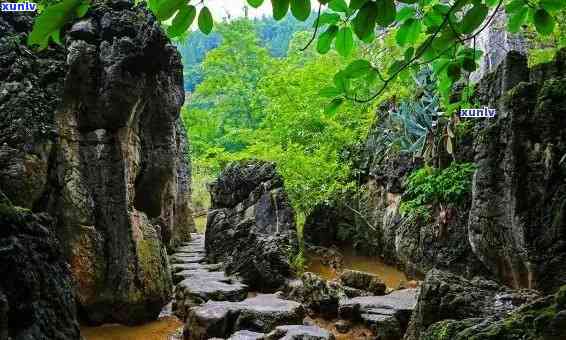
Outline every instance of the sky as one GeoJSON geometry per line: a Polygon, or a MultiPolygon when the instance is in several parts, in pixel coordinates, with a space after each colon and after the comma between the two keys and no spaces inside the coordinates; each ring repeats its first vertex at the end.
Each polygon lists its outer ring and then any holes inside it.
{"type": "MultiPolygon", "coordinates": [[[[236,17],[240,17],[244,15],[243,7],[247,4],[245,0],[205,0],[205,4],[209,7],[212,12],[213,16],[215,20],[221,20],[229,14],[232,18],[236,17]]],[[[271,9],[271,4],[269,0],[265,0],[263,4],[257,9],[254,8],[248,5],[249,11],[249,16],[254,17],[260,17],[264,15],[270,16],[272,12],[271,9]]]]}

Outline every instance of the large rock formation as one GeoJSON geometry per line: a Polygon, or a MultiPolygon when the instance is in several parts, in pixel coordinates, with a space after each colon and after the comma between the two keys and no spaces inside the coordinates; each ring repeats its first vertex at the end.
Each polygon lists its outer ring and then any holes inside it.
{"type": "Polygon", "coordinates": [[[474,162],[477,167],[473,180],[471,193],[459,205],[435,209],[432,218],[428,221],[399,214],[400,199],[405,191],[405,179],[419,164],[404,156],[382,158],[382,151],[370,136],[359,164],[363,171],[359,211],[364,218],[354,216],[371,237],[367,237],[377,253],[389,261],[401,264],[408,270],[424,273],[435,267],[461,274],[469,278],[478,275],[489,277],[517,288],[523,287],[552,292],[566,283],[566,229],[564,200],[566,196],[566,163],[563,157],[566,153],[566,122],[563,118],[566,114],[566,49],[557,54],[556,61],[528,70],[525,56],[510,52],[495,72],[487,76],[478,84],[476,97],[481,104],[497,110],[497,116],[492,119],[476,120],[469,132],[458,139],[455,157],[461,161],[474,162]]]}
{"type": "Polygon", "coordinates": [[[217,180],[209,185],[212,204],[208,217],[205,242],[207,255],[212,262],[224,262],[227,272],[239,274],[250,287],[262,290],[276,289],[284,284],[286,279],[292,275],[290,260],[297,242],[295,228],[294,213],[283,187],[282,178],[277,174],[275,164],[259,161],[243,161],[229,166],[223,171],[217,180]]]}
{"type": "Polygon", "coordinates": [[[0,339],[26,340],[41,339],[66,340],[79,340],[80,334],[70,272],[59,243],[51,230],[53,221],[45,214],[33,214],[27,209],[12,207],[0,198],[0,278],[0,339]]]}
{"type": "Polygon", "coordinates": [[[178,115],[184,99],[181,59],[149,11],[128,1],[93,2],[87,16],[73,24],[65,34],[65,47],[52,47],[36,55],[23,45],[33,22],[29,16],[2,13],[0,19],[0,117],[0,186],[14,204],[50,213],[56,220],[55,231],[71,268],[80,312],[90,323],[108,322],[137,323],[155,318],[172,293],[166,248],[188,240],[192,224],[189,184],[190,170],[186,157],[186,137],[178,115]]]}
{"type": "Polygon", "coordinates": [[[460,276],[439,270],[431,270],[427,275],[422,285],[417,304],[412,316],[405,340],[421,340],[428,327],[439,321],[448,319],[455,320],[462,320],[470,318],[501,318],[521,305],[539,298],[538,292],[530,290],[523,290],[513,291],[492,281],[479,278],[468,280],[460,276]]]}
{"type": "Polygon", "coordinates": [[[525,58],[517,54],[509,54],[497,73],[486,79],[480,84],[479,93],[482,102],[498,110],[497,120],[482,123],[474,141],[475,161],[478,167],[473,179],[473,196],[468,225],[468,239],[476,255],[497,278],[514,287],[529,287],[551,292],[566,283],[566,164],[563,157],[566,153],[566,65],[566,49],[558,54],[556,61],[529,71],[525,58]]]}
{"type": "Polygon", "coordinates": [[[476,71],[471,74],[472,81],[476,82],[488,74],[497,70],[498,65],[505,60],[506,55],[509,51],[513,51],[526,54],[528,50],[528,39],[521,33],[511,33],[506,28],[508,19],[503,5],[490,21],[487,27],[479,33],[477,37],[469,42],[470,47],[474,47],[484,52],[483,56],[476,71]]]}

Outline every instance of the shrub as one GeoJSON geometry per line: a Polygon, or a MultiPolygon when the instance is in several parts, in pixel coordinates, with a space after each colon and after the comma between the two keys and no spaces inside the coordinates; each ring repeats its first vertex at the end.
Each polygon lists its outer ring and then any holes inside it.
{"type": "Polygon", "coordinates": [[[426,219],[430,218],[431,212],[431,207],[438,205],[444,205],[448,204],[457,205],[462,204],[466,197],[466,194],[471,191],[472,177],[476,167],[473,163],[463,163],[453,162],[450,166],[444,169],[438,169],[427,166],[414,171],[407,179],[407,189],[401,203],[400,210],[402,214],[416,215],[426,219]]]}

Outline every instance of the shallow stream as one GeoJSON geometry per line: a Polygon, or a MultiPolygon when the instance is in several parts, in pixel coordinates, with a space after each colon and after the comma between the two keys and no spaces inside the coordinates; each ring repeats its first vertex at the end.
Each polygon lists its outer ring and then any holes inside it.
{"type": "MultiPolygon", "coordinates": [[[[376,275],[390,288],[397,289],[402,283],[406,283],[409,279],[404,273],[395,267],[387,264],[377,257],[365,256],[357,255],[352,248],[339,249],[343,257],[341,269],[347,269],[368,272],[376,275]]],[[[308,262],[306,271],[312,272],[322,277],[327,280],[334,280],[339,276],[339,272],[330,266],[325,264],[321,256],[311,254],[308,257],[308,262]]]]}
{"type": "MultiPolygon", "coordinates": [[[[181,321],[169,313],[164,313],[159,319],[150,323],[138,326],[106,325],[95,327],[82,327],[81,332],[86,340],[168,340],[179,328],[183,326],[181,321]]],[[[357,255],[353,249],[346,248],[339,251],[343,255],[341,270],[349,269],[369,272],[375,274],[383,280],[387,287],[397,289],[402,283],[406,283],[409,280],[403,272],[393,266],[386,264],[378,258],[374,257],[357,255]]],[[[332,280],[338,277],[339,273],[330,266],[325,264],[321,256],[311,254],[308,258],[308,262],[306,270],[314,273],[328,280],[332,280]]],[[[352,329],[348,334],[337,334],[333,328],[333,321],[318,319],[313,319],[314,323],[333,332],[337,336],[337,340],[342,340],[354,338],[364,338],[368,331],[362,327],[352,329]]]]}

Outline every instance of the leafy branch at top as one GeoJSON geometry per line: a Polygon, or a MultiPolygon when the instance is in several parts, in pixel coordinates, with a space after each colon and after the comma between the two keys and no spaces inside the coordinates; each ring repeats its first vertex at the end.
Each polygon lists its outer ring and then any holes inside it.
{"type": "MultiPolygon", "coordinates": [[[[318,37],[316,50],[323,55],[333,48],[343,57],[350,57],[356,49],[356,45],[373,43],[376,39],[376,32],[394,35],[397,48],[402,50],[403,59],[394,59],[389,65],[374,65],[366,60],[357,60],[334,77],[335,87],[323,91],[325,96],[334,97],[328,107],[329,113],[337,110],[344,101],[368,102],[378,98],[392,81],[411,70],[416,72],[421,65],[432,64],[440,90],[444,98],[449,97],[452,85],[468,72],[474,72],[483,53],[468,45],[489,25],[501,7],[505,7],[508,18],[508,31],[517,32],[526,23],[533,24],[539,34],[548,35],[552,33],[556,24],[555,14],[566,7],[566,1],[562,0],[351,0],[318,0],[318,10],[312,38],[305,49],[318,37]],[[362,98],[350,85],[363,77],[367,84],[358,88],[376,87],[374,93],[362,98]]],[[[148,7],[165,27],[170,37],[179,37],[191,28],[196,18],[198,28],[207,35],[213,30],[214,22],[211,11],[206,5],[206,0],[147,0],[148,7]]],[[[65,24],[85,15],[89,8],[90,0],[63,0],[46,8],[37,19],[28,40],[28,44],[46,48],[50,38],[60,44],[60,31],[65,24]]],[[[311,16],[313,0],[270,0],[274,19],[281,20],[290,12],[297,20],[305,21],[311,16]]],[[[246,0],[251,7],[260,7],[265,0],[246,0]]]]}

